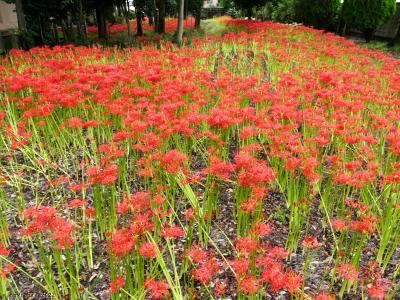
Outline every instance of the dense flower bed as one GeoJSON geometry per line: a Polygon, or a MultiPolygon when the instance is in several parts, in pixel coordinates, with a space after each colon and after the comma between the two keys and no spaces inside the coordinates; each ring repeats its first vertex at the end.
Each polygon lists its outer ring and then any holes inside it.
{"type": "Polygon", "coordinates": [[[178,48],[169,43],[125,50],[77,47],[36,48],[28,52],[14,51],[0,62],[0,149],[1,153],[0,220],[1,295],[7,299],[29,299],[34,292],[34,299],[229,299],[365,299],[398,298],[400,224],[399,61],[381,53],[361,48],[345,39],[304,27],[252,21],[233,20],[228,22],[230,30],[224,36],[194,39],[190,46],[178,48]]]}
{"type": "MultiPolygon", "coordinates": [[[[117,23],[115,24],[108,24],[107,28],[110,34],[114,34],[125,33],[127,32],[127,24],[121,24],[117,23]]],[[[176,30],[177,26],[177,19],[166,19],[165,26],[165,31],[168,33],[172,33],[176,30]]],[[[190,28],[194,28],[195,23],[195,19],[192,17],[187,17],[184,21],[184,28],[188,29],[190,28]]],[[[150,25],[149,21],[147,18],[142,22],[143,30],[146,31],[154,31],[154,24],[150,25]]],[[[92,34],[98,32],[97,26],[88,26],[87,31],[92,34]]],[[[130,22],[131,29],[135,32],[137,29],[137,23],[135,19],[130,22]]]]}

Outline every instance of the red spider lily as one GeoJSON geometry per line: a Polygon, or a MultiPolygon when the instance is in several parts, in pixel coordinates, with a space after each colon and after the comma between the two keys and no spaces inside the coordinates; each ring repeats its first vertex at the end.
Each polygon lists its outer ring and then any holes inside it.
{"type": "Polygon", "coordinates": [[[74,199],[69,202],[68,207],[72,209],[80,207],[88,205],[87,204],[87,203],[85,199],[74,199]]]}
{"type": "Polygon", "coordinates": [[[125,202],[129,204],[133,211],[137,212],[144,211],[148,209],[150,209],[150,194],[147,192],[138,192],[129,197],[125,198],[124,201],[125,202]]]}
{"type": "Polygon", "coordinates": [[[260,223],[258,222],[254,224],[251,231],[256,237],[258,237],[262,238],[269,235],[272,231],[272,226],[266,223],[260,223]]]}
{"type": "Polygon", "coordinates": [[[213,175],[222,180],[226,180],[229,179],[230,174],[234,172],[235,169],[233,164],[225,162],[221,160],[220,160],[216,157],[211,157],[210,162],[210,167],[206,168],[208,173],[213,175]]]}
{"type": "Polygon", "coordinates": [[[152,242],[146,242],[141,245],[139,251],[140,255],[141,255],[148,258],[153,258],[157,256],[157,245],[152,242]]]}
{"type": "Polygon", "coordinates": [[[236,276],[240,278],[241,277],[246,274],[249,269],[250,265],[250,263],[249,259],[245,258],[236,258],[232,263],[232,267],[235,272],[236,276]]]}
{"type": "Polygon", "coordinates": [[[243,212],[247,212],[248,213],[253,214],[255,211],[260,205],[261,204],[259,200],[254,198],[251,198],[246,200],[240,204],[240,208],[243,212]]]}
{"type": "Polygon", "coordinates": [[[386,295],[386,291],[384,287],[377,285],[373,285],[368,288],[368,293],[371,298],[372,299],[376,299],[380,300],[385,299],[386,295]]]}
{"type": "Polygon", "coordinates": [[[260,288],[258,280],[251,276],[247,276],[240,280],[238,286],[239,290],[245,294],[250,295],[255,294],[260,288]]]}
{"type": "Polygon", "coordinates": [[[322,294],[318,294],[314,299],[315,300],[334,300],[337,299],[333,296],[329,294],[323,293],[322,294]]]}
{"type": "Polygon", "coordinates": [[[287,271],[285,275],[286,277],[286,287],[289,293],[292,294],[298,293],[300,291],[303,280],[301,276],[295,273],[294,271],[290,270],[288,271],[287,271]]]}
{"type": "Polygon", "coordinates": [[[208,259],[208,255],[207,251],[203,250],[200,246],[196,245],[192,245],[192,247],[186,251],[186,254],[195,264],[199,264],[206,261],[208,259]]]}
{"type": "Polygon", "coordinates": [[[251,253],[255,252],[258,248],[259,246],[257,242],[250,237],[246,237],[248,236],[244,237],[237,238],[236,243],[236,251],[243,254],[247,256],[251,253]]]}
{"type": "Polygon", "coordinates": [[[178,238],[183,237],[185,236],[185,232],[183,228],[178,226],[173,226],[171,227],[165,227],[162,231],[160,235],[165,238],[170,238],[174,239],[178,238]]]}
{"type": "Polygon", "coordinates": [[[182,153],[177,150],[170,150],[162,156],[160,160],[161,164],[162,167],[168,172],[174,174],[178,173],[178,172],[184,168],[184,164],[187,160],[187,159],[186,155],[182,153]]]}
{"type": "Polygon", "coordinates": [[[304,248],[311,249],[320,247],[321,244],[318,241],[316,237],[312,236],[306,236],[303,240],[302,244],[304,248]]]}
{"type": "Polygon", "coordinates": [[[126,255],[130,254],[133,249],[135,244],[135,240],[131,230],[125,229],[120,229],[122,230],[118,230],[112,234],[110,244],[110,248],[113,254],[118,257],[126,256],[126,255]]]}
{"type": "Polygon", "coordinates": [[[354,280],[358,278],[359,273],[354,266],[348,263],[343,263],[345,264],[341,264],[338,268],[338,272],[339,276],[346,280],[350,280],[348,281],[354,280]]]}
{"type": "Polygon", "coordinates": [[[1,242],[0,244],[0,255],[4,256],[8,256],[10,252],[10,249],[7,249],[1,242]]]}
{"type": "Polygon", "coordinates": [[[132,218],[131,223],[130,229],[133,235],[139,236],[143,235],[147,232],[149,232],[153,230],[154,224],[151,218],[152,213],[151,212],[147,212],[145,213],[137,214],[132,218]]]}
{"type": "Polygon", "coordinates": [[[125,277],[121,276],[117,276],[110,284],[110,290],[112,293],[116,293],[117,292],[124,286],[126,282],[125,277]]]}
{"type": "Polygon", "coordinates": [[[351,229],[359,233],[373,234],[375,232],[376,228],[376,224],[377,222],[376,217],[372,216],[364,216],[356,220],[351,222],[350,227],[351,225],[351,229]]]}
{"type": "Polygon", "coordinates": [[[217,282],[215,285],[214,293],[216,297],[220,297],[224,295],[227,291],[228,287],[228,282],[226,279],[222,282],[217,282]]]}
{"type": "Polygon", "coordinates": [[[332,219],[331,223],[334,230],[339,231],[343,231],[348,229],[348,223],[344,220],[336,218],[334,219],[332,219]]]}
{"type": "Polygon", "coordinates": [[[7,277],[10,273],[15,272],[16,268],[16,265],[14,264],[7,264],[9,265],[4,266],[6,267],[0,268],[0,277],[3,278],[7,278],[7,277]]]}
{"type": "Polygon", "coordinates": [[[25,210],[23,214],[24,219],[28,220],[28,226],[21,233],[29,236],[34,235],[40,233],[49,233],[57,243],[56,247],[62,249],[69,248],[73,245],[74,241],[72,234],[74,230],[74,226],[67,220],[63,218],[56,216],[56,210],[51,207],[32,207],[25,210]]]}
{"type": "Polygon", "coordinates": [[[102,168],[96,166],[90,167],[86,170],[87,176],[88,174],[90,184],[95,185],[95,184],[106,185],[110,185],[114,183],[118,178],[118,166],[116,165],[111,165],[101,169],[102,168]]]}
{"type": "Polygon", "coordinates": [[[56,248],[63,249],[69,248],[73,245],[74,241],[74,240],[71,236],[74,230],[74,226],[68,221],[62,218],[56,218],[53,225],[52,226],[52,234],[53,237],[57,242],[56,248]]]}
{"type": "Polygon", "coordinates": [[[151,294],[152,299],[157,299],[168,298],[170,294],[169,289],[169,287],[167,283],[163,281],[159,281],[154,279],[147,279],[145,283],[145,287],[147,291],[151,294]]]}
{"type": "Polygon", "coordinates": [[[90,219],[94,219],[95,215],[96,215],[95,210],[93,207],[87,207],[85,210],[85,216],[90,219]]]}

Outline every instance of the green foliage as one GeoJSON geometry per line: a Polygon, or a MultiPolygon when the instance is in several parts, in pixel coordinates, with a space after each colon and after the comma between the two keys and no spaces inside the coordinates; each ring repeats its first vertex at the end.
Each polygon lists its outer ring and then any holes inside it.
{"type": "Polygon", "coordinates": [[[257,6],[261,6],[268,2],[267,0],[233,0],[233,5],[234,3],[235,8],[242,10],[244,16],[249,17],[253,16],[252,15],[252,9],[257,6]]]}
{"type": "Polygon", "coordinates": [[[272,18],[274,10],[274,6],[272,2],[267,2],[264,6],[253,8],[253,14],[255,17],[257,19],[265,21],[266,20],[272,20],[272,18]]]}
{"type": "Polygon", "coordinates": [[[275,21],[283,23],[290,23],[294,22],[295,16],[294,4],[294,0],[282,0],[276,5],[274,10],[272,14],[272,19],[275,21]]]}
{"type": "Polygon", "coordinates": [[[295,17],[296,21],[300,22],[306,25],[312,26],[316,28],[333,29],[337,19],[337,16],[340,5],[340,0],[295,0],[294,5],[295,17]]]}
{"type": "Polygon", "coordinates": [[[383,24],[389,20],[394,14],[396,10],[396,0],[345,0],[342,7],[342,16],[343,20],[347,23],[347,25],[365,32],[367,30],[375,30],[379,26],[383,24]]]}

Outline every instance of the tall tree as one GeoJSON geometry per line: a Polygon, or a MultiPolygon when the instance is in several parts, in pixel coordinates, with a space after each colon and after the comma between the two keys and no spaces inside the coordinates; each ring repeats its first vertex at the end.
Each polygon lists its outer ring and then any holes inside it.
{"type": "Polygon", "coordinates": [[[396,10],[396,0],[345,0],[342,7],[342,14],[341,16],[344,22],[349,26],[362,31],[367,43],[371,40],[376,29],[378,27],[388,21],[394,14],[396,10]]]}
{"type": "Polygon", "coordinates": [[[107,26],[106,11],[106,0],[100,0],[96,1],[96,18],[98,30],[98,35],[99,39],[103,40],[107,40],[108,36],[107,26]]]}
{"type": "Polygon", "coordinates": [[[160,35],[161,34],[165,33],[165,26],[166,8],[166,0],[158,0],[157,5],[158,12],[158,16],[157,20],[158,22],[157,27],[157,31],[160,35]]]}
{"type": "Polygon", "coordinates": [[[16,0],[15,3],[15,5],[17,16],[19,30],[22,32],[25,32],[26,30],[26,26],[25,17],[24,13],[22,0],[16,0]]]}
{"type": "Polygon", "coordinates": [[[195,26],[196,28],[200,28],[201,20],[201,12],[204,2],[204,0],[190,0],[192,1],[188,1],[188,5],[189,6],[185,7],[185,10],[191,13],[195,18],[195,26]]]}
{"type": "Polygon", "coordinates": [[[312,26],[316,28],[325,29],[334,29],[338,11],[340,7],[341,1],[339,0],[296,0],[294,3],[295,14],[296,20],[306,25],[312,26]]]}
{"type": "Polygon", "coordinates": [[[182,45],[183,39],[183,30],[184,12],[184,8],[185,0],[179,0],[178,18],[177,33],[177,43],[180,47],[182,45]]]}
{"type": "Polygon", "coordinates": [[[250,19],[252,16],[252,11],[255,6],[259,6],[264,4],[269,1],[265,0],[233,0],[233,2],[236,8],[240,9],[244,12],[246,17],[250,19]]]}

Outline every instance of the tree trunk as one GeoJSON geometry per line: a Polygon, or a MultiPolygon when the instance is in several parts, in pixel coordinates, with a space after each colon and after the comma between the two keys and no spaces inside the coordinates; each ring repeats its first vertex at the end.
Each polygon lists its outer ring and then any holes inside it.
{"type": "Polygon", "coordinates": [[[195,28],[198,28],[196,29],[200,28],[201,22],[201,7],[197,7],[195,11],[195,28]]]}
{"type": "Polygon", "coordinates": [[[165,24],[166,6],[166,0],[159,0],[158,11],[159,11],[158,16],[158,25],[157,30],[159,34],[161,34],[165,33],[165,24]]]}
{"type": "Polygon", "coordinates": [[[1,31],[0,33],[0,55],[5,53],[5,47],[3,37],[1,31]]]}
{"type": "Polygon", "coordinates": [[[182,45],[183,39],[183,30],[184,12],[184,8],[185,0],[181,0],[179,1],[178,14],[178,18],[177,37],[177,43],[180,47],[182,45]]]}
{"type": "Polygon", "coordinates": [[[367,44],[368,43],[371,41],[371,40],[374,34],[374,29],[369,28],[364,30],[364,36],[367,44]]]}
{"type": "Polygon", "coordinates": [[[80,38],[86,42],[87,37],[86,24],[85,17],[84,16],[83,9],[82,0],[79,0],[79,10],[78,33],[80,38]]]}
{"type": "Polygon", "coordinates": [[[142,14],[141,8],[140,10],[139,8],[136,12],[137,29],[137,36],[143,36],[142,17],[143,19],[142,14]]]}
{"type": "Polygon", "coordinates": [[[127,26],[127,27],[128,41],[131,36],[131,29],[129,17],[129,1],[127,0],[123,6],[124,8],[124,13],[127,26]]]}
{"type": "Polygon", "coordinates": [[[252,16],[252,8],[250,7],[246,9],[246,15],[249,20],[251,20],[252,16]]]}
{"type": "Polygon", "coordinates": [[[22,32],[26,31],[26,27],[25,16],[24,16],[22,0],[16,0],[15,3],[16,10],[17,16],[18,26],[20,31],[22,32]]]}
{"type": "Polygon", "coordinates": [[[98,35],[99,39],[103,40],[107,40],[108,36],[107,31],[106,19],[105,14],[105,5],[102,1],[98,1],[97,3],[96,10],[96,15],[98,30],[98,35]]]}

